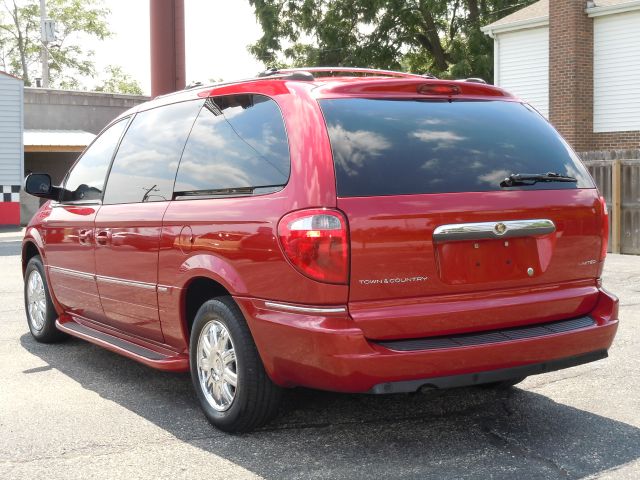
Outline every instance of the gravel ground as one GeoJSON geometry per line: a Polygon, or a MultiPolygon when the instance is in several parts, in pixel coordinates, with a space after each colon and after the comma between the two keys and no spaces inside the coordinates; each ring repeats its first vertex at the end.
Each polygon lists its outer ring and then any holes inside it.
{"type": "Polygon", "coordinates": [[[237,478],[293,479],[333,478],[514,479],[585,478],[640,479],[640,391],[638,367],[640,335],[640,257],[613,255],[608,256],[604,285],[621,297],[621,325],[608,359],[559,372],[532,377],[510,391],[498,392],[474,388],[394,396],[342,395],[301,390],[291,391],[279,419],[256,433],[229,436],[210,427],[199,410],[187,375],[161,373],[77,339],[58,345],[37,345],[29,335],[23,310],[18,235],[0,235],[0,441],[0,479],[61,479],[120,478],[124,479],[237,478]]]}

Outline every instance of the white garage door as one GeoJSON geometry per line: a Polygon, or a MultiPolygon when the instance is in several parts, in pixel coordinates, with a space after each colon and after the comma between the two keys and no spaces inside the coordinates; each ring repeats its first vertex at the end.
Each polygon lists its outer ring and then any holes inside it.
{"type": "Polygon", "coordinates": [[[546,117],[548,117],[549,103],[549,41],[548,26],[530,29],[504,33],[496,35],[495,45],[497,61],[495,79],[497,85],[528,102],[532,105],[546,117]]]}
{"type": "Polygon", "coordinates": [[[640,10],[614,15],[602,16],[594,18],[594,132],[631,131],[640,131],[640,10]]]}
{"type": "MultiPolygon", "coordinates": [[[[12,185],[14,190],[22,183],[23,177],[22,171],[23,159],[22,123],[23,117],[23,81],[0,72],[0,194],[5,191],[11,191],[12,185]]],[[[0,203],[4,199],[0,196],[0,203]]]]}

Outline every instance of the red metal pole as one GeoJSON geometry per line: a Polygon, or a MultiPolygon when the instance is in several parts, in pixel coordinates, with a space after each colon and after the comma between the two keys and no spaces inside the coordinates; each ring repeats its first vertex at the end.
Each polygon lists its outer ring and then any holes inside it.
{"type": "Polygon", "coordinates": [[[151,93],[153,97],[185,88],[185,41],[184,18],[184,0],[150,0],[151,89],[151,93]]]}

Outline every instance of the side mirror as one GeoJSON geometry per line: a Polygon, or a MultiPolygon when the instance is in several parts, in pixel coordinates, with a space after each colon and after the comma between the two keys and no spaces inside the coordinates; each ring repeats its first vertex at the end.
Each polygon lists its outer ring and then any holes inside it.
{"type": "Polygon", "coordinates": [[[36,173],[34,174],[30,174],[26,177],[24,190],[28,193],[35,196],[48,199],[57,199],[59,194],[59,188],[51,186],[51,177],[47,174],[42,174],[36,173]]]}

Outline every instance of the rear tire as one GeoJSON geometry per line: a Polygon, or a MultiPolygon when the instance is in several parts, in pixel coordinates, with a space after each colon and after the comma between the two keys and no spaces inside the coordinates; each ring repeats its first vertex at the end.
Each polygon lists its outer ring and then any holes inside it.
{"type": "Polygon", "coordinates": [[[246,322],[240,310],[231,297],[225,296],[207,301],[200,308],[196,314],[190,337],[190,364],[192,380],[201,406],[209,422],[221,430],[228,432],[247,432],[265,424],[276,415],[283,391],[271,381],[265,370],[246,322]]]}
{"type": "Polygon", "coordinates": [[[53,343],[65,340],[69,336],[56,328],[55,323],[58,316],[50,296],[44,266],[40,256],[36,255],[30,259],[25,270],[24,281],[24,292],[25,310],[30,331],[35,340],[42,343],[53,343]]]}
{"type": "Polygon", "coordinates": [[[506,390],[525,380],[528,377],[523,376],[519,377],[502,381],[489,383],[480,385],[481,388],[499,390],[506,390]]]}

